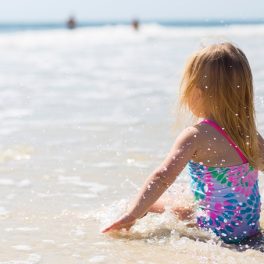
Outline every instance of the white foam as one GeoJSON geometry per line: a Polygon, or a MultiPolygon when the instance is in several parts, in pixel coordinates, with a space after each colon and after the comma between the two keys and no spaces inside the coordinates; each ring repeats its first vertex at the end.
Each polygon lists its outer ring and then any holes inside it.
{"type": "Polygon", "coordinates": [[[91,263],[103,263],[105,261],[106,257],[105,255],[98,255],[91,257],[88,261],[91,263]]]}
{"type": "Polygon", "coordinates": [[[94,182],[89,182],[81,180],[81,178],[79,177],[69,177],[59,176],[58,179],[60,184],[72,184],[81,187],[88,188],[90,192],[94,193],[92,194],[97,194],[107,189],[107,186],[94,182]]]}
{"type": "Polygon", "coordinates": [[[4,185],[9,186],[14,185],[14,181],[10,179],[9,179],[4,178],[0,179],[0,185],[4,185]]]}
{"type": "Polygon", "coordinates": [[[81,227],[77,227],[77,228],[71,231],[71,235],[72,234],[76,236],[81,237],[85,235],[86,233],[81,227]]]}
{"type": "Polygon", "coordinates": [[[80,28],[73,32],[69,32],[66,30],[54,30],[19,32],[7,34],[0,34],[0,46],[7,48],[9,44],[13,49],[18,47],[22,49],[27,48],[42,49],[51,46],[62,49],[61,43],[66,43],[70,37],[71,41],[67,45],[83,48],[88,45],[94,45],[100,43],[119,44],[136,43],[140,43],[150,39],[176,39],[184,37],[193,37],[216,34],[223,35],[253,36],[251,35],[263,36],[264,29],[264,25],[234,25],[219,27],[166,27],[156,24],[143,24],[140,31],[138,32],[133,31],[130,26],[121,25],[115,26],[94,27],[86,28],[80,28]]]}
{"type": "Polygon", "coordinates": [[[0,207],[0,216],[4,216],[4,217],[8,215],[9,213],[9,212],[6,208],[2,207],[0,207]]]}
{"type": "Polygon", "coordinates": [[[37,231],[40,229],[37,227],[30,227],[24,226],[26,227],[17,227],[16,230],[19,231],[28,232],[37,231]]]}
{"type": "Polygon", "coordinates": [[[20,108],[11,108],[13,109],[4,110],[6,111],[1,111],[0,118],[0,119],[7,118],[15,118],[13,117],[19,118],[30,115],[31,114],[33,113],[30,110],[22,108],[18,109],[20,108]]]}
{"type": "Polygon", "coordinates": [[[14,260],[2,262],[0,262],[0,264],[36,264],[40,263],[41,259],[41,255],[40,255],[36,253],[31,253],[33,254],[29,254],[28,258],[25,260],[14,260]]]}
{"type": "Polygon", "coordinates": [[[24,179],[17,183],[17,186],[23,188],[24,187],[28,187],[32,185],[31,181],[28,179],[24,179]]]}
{"type": "Polygon", "coordinates": [[[13,200],[17,195],[13,193],[9,193],[11,194],[6,195],[6,199],[9,200],[13,200]]]}
{"type": "Polygon", "coordinates": [[[1,128],[0,129],[0,134],[4,136],[5,135],[9,135],[13,133],[17,132],[18,129],[17,128],[13,128],[3,127],[1,128]]]}
{"type": "Polygon", "coordinates": [[[57,193],[51,192],[53,193],[49,192],[45,193],[39,193],[41,192],[37,193],[37,196],[42,198],[51,197],[57,197],[64,196],[64,194],[62,193],[57,193]]]}
{"type": "Polygon", "coordinates": [[[21,251],[30,251],[32,248],[28,245],[14,245],[16,246],[11,246],[15,249],[21,251]]]}
{"type": "Polygon", "coordinates": [[[23,187],[27,187],[31,186],[31,181],[28,179],[24,179],[18,182],[13,181],[15,180],[5,178],[1,178],[3,179],[0,179],[0,185],[8,186],[12,186],[16,185],[16,186],[21,188],[23,187]]]}
{"type": "Polygon", "coordinates": [[[11,160],[29,160],[33,151],[33,148],[29,146],[15,146],[4,150],[0,151],[0,162],[3,162],[11,160]]]}
{"type": "Polygon", "coordinates": [[[32,254],[30,254],[28,260],[29,263],[31,264],[35,264],[39,263],[41,259],[41,255],[34,253],[32,254]]]}
{"type": "Polygon", "coordinates": [[[11,227],[5,228],[5,231],[8,232],[18,232],[16,231],[25,232],[30,232],[37,231],[40,229],[37,227],[28,227],[24,226],[26,227],[19,227],[15,228],[11,227]]]}
{"type": "Polygon", "coordinates": [[[13,228],[5,228],[4,230],[7,232],[11,232],[15,229],[13,228]]]}
{"type": "Polygon", "coordinates": [[[88,199],[99,197],[95,194],[87,193],[75,193],[73,194],[72,195],[79,198],[88,199]]]}
{"type": "Polygon", "coordinates": [[[93,166],[103,168],[108,168],[116,166],[116,164],[112,162],[97,162],[99,163],[94,163],[93,166]]]}
{"type": "Polygon", "coordinates": [[[55,241],[53,240],[45,239],[40,241],[44,242],[42,243],[51,244],[55,244],[55,241]]]}

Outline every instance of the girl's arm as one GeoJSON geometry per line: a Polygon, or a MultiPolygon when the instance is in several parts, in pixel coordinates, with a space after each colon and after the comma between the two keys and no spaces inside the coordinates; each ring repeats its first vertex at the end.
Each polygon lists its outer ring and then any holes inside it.
{"type": "Polygon", "coordinates": [[[184,168],[189,160],[191,159],[197,149],[198,142],[198,132],[197,128],[193,127],[189,127],[182,132],[178,137],[175,142],[164,161],[161,164],[147,179],[138,194],[135,200],[126,214],[113,224],[107,228],[102,231],[105,232],[115,229],[127,228],[128,229],[134,224],[136,219],[141,217],[147,212],[149,208],[165,191],[175,180],[176,178],[184,168]]]}
{"type": "Polygon", "coordinates": [[[191,159],[196,150],[197,129],[193,127],[184,130],[176,140],[170,151],[165,159],[157,169],[148,177],[129,210],[127,214],[130,214],[136,218],[140,218],[147,212],[149,207],[156,201],[175,180],[176,178],[184,168],[189,160],[191,159]]]}

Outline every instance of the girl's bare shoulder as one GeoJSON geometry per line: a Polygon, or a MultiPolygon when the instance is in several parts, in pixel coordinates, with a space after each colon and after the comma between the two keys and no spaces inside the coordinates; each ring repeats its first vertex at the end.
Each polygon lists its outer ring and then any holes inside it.
{"type": "Polygon", "coordinates": [[[203,146],[210,144],[210,142],[214,143],[216,136],[218,139],[220,135],[217,135],[217,131],[208,125],[204,123],[200,123],[195,125],[187,127],[183,130],[177,138],[175,143],[177,147],[182,146],[180,147],[185,147],[187,146],[197,150],[203,148],[203,146]]]}
{"type": "Polygon", "coordinates": [[[183,150],[187,151],[188,150],[192,151],[196,146],[198,144],[196,144],[198,140],[197,140],[199,137],[199,130],[194,126],[189,126],[182,130],[180,134],[177,137],[174,143],[173,148],[178,154],[179,150],[183,150]]]}
{"type": "Polygon", "coordinates": [[[205,140],[207,141],[207,140],[216,136],[217,135],[218,135],[217,131],[214,129],[209,125],[205,123],[199,123],[195,125],[194,124],[192,132],[193,131],[197,131],[194,133],[196,133],[197,139],[201,142],[205,140]]]}
{"type": "Polygon", "coordinates": [[[186,127],[180,134],[178,138],[182,139],[183,140],[192,140],[192,141],[196,139],[200,134],[200,133],[199,129],[195,126],[188,126],[190,127],[186,127]]]}

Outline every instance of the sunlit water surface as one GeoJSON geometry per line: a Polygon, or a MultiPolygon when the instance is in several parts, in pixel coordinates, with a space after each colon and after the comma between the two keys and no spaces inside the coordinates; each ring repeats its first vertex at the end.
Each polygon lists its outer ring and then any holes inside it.
{"type": "MultiPolygon", "coordinates": [[[[114,236],[100,234],[100,230],[120,215],[146,178],[162,160],[173,142],[182,125],[176,121],[176,130],[172,128],[177,116],[174,109],[178,93],[179,79],[187,56],[203,44],[227,40],[236,43],[245,51],[251,64],[255,80],[257,119],[260,132],[264,132],[264,91],[264,26],[236,26],[212,28],[167,28],[156,25],[146,25],[138,32],[134,32],[127,26],[110,26],[69,31],[63,30],[32,31],[0,33],[0,188],[0,263],[50,263],[136,263],[140,264],[185,263],[264,263],[263,240],[257,244],[238,247],[225,246],[212,235],[189,227],[168,212],[161,215],[149,214],[135,225],[129,233],[124,232],[114,236]]],[[[183,172],[168,193],[179,205],[186,205],[192,201],[187,173],[183,172]]],[[[260,188],[263,195],[263,175],[260,173],[260,188]]],[[[264,227],[264,215],[262,211],[260,224],[264,227]]]]}

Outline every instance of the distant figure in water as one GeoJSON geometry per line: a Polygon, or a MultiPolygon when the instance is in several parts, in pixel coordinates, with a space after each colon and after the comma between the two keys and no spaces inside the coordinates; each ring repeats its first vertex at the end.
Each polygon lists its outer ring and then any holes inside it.
{"type": "Polygon", "coordinates": [[[168,202],[172,205],[170,210],[177,215],[179,220],[195,220],[194,227],[213,232],[224,242],[238,244],[246,240],[255,238],[261,235],[260,228],[260,220],[261,200],[258,183],[258,171],[264,171],[264,140],[256,128],[254,104],[253,79],[249,63],[242,50],[230,43],[227,42],[208,46],[194,53],[187,62],[181,83],[181,104],[191,111],[195,121],[192,125],[184,129],[176,139],[174,143],[163,162],[149,175],[134,201],[120,218],[101,232],[106,232],[123,229],[129,230],[137,221],[149,212],[160,213],[164,212],[168,202]],[[159,199],[161,196],[180,174],[187,164],[189,168],[189,177],[191,181],[191,187],[195,200],[187,206],[177,206],[172,199],[159,199]]]}
{"type": "Polygon", "coordinates": [[[75,18],[72,16],[68,19],[67,23],[67,27],[68,29],[72,29],[76,28],[77,23],[76,22],[75,18]]]}
{"type": "Polygon", "coordinates": [[[138,31],[139,29],[139,20],[135,19],[134,19],[131,24],[134,30],[138,31]]]}

